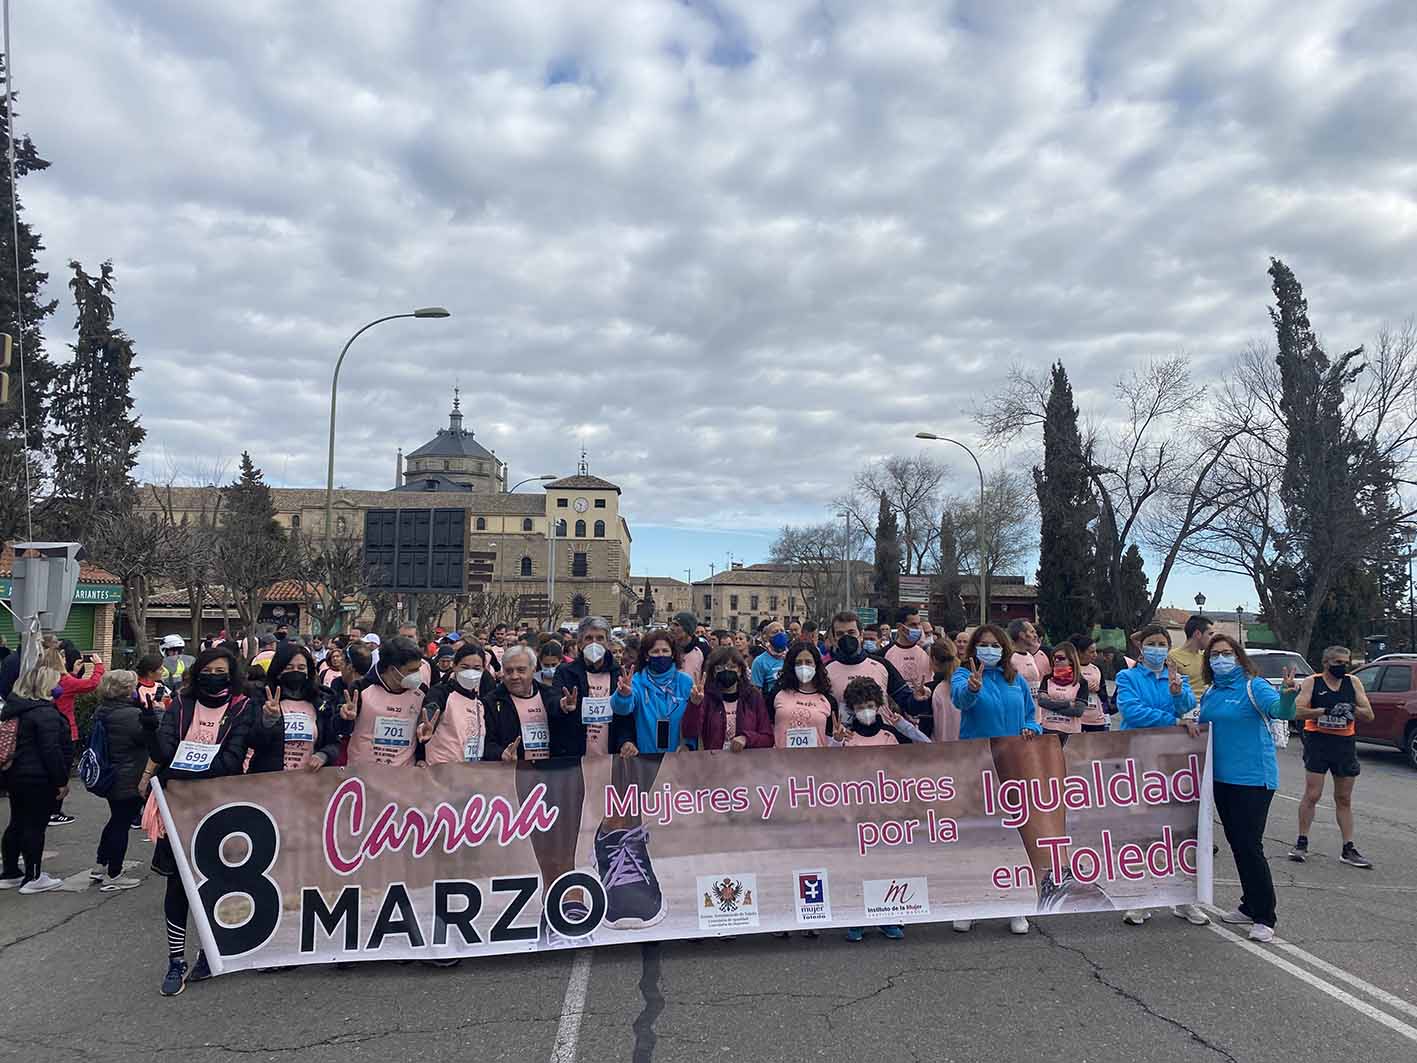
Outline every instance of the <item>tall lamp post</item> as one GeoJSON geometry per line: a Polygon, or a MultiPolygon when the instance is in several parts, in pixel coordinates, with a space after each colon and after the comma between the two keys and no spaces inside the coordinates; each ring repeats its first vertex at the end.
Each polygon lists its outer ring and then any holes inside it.
{"type": "Polygon", "coordinates": [[[537,481],[550,481],[556,479],[556,475],[544,474],[525,479],[513,485],[507,493],[515,492],[520,487],[527,483],[537,481]]]}
{"type": "Polygon", "coordinates": [[[1194,600],[1200,616],[1204,616],[1204,606],[1207,599],[1203,592],[1198,592],[1195,596],[1194,600]]]}
{"type": "Polygon", "coordinates": [[[1414,609],[1414,603],[1413,565],[1414,547],[1417,543],[1417,533],[1409,541],[1409,554],[1408,558],[1409,576],[1409,642],[1408,653],[1417,650],[1417,609],[1414,609]]]}
{"type": "Polygon", "coordinates": [[[1243,620],[1244,605],[1237,605],[1236,609],[1237,623],[1237,635],[1241,649],[1244,649],[1245,637],[1245,632],[1243,620]]]}
{"type": "Polygon", "coordinates": [[[325,500],[324,549],[328,560],[332,539],[332,506],[333,496],[337,387],[340,370],[344,359],[354,341],[363,333],[377,324],[392,320],[406,318],[446,318],[451,315],[447,309],[435,306],[419,308],[407,313],[388,315],[371,321],[356,331],[345,344],[334,368],[331,386],[327,472],[327,486],[325,500]]]}
{"type": "Polygon", "coordinates": [[[952,443],[966,451],[974,462],[979,478],[979,508],[976,533],[978,542],[977,548],[979,573],[979,604],[978,613],[980,626],[987,623],[988,604],[986,598],[986,535],[985,482],[981,464],[972,449],[965,444],[957,440],[927,432],[916,432],[916,438],[924,440],[952,443]]]}

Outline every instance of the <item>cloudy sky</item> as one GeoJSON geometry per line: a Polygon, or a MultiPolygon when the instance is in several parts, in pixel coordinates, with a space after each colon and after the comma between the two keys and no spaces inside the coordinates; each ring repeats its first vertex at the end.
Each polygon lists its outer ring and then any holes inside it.
{"type": "MultiPolygon", "coordinates": [[[[1417,4],[1407,2],[1058,3],[637,0],[505,3],[226,0],[16,2],[13,25],[19,122],[54,166],[21,187],[60,298],[68,258],[116,262],[120,317],[142,354],[137,400],[149,436],[148,470],[233,459],[245,447],[277,484],[322,485],[330,366],[346,337],[367,319],[429,303],[449,307],[450,320],[389,322],[359,340],[342,373],[337,481],[367,488],[392,483],[395,447],[415,448],[445,421],[453,381],[462,384],[469,424],[521,476],[572,471],[582,441],[594,471],[621,484],[635,537],[634,571],[700,575],[727,553],[757,561],[783,521],[817,520],[864,459],[914,451],[919,428],[976,438],[969,410],[1011,364],[1067,364],[1083,411],[1105,417],[1113,380],[1128,365],[1186,350],[1206,375],[1267,329],[1267,255],[1283,256],[1306,285],[1315,322],[1333,347],[1354,345],[1412,314],[1417,237],[1417,4]]],[[[1183,572],[1167,599],[1254,600],[1243,582],[1183,572]]],[[[50,351],[61,351],[73,316],[66,302],[50,329],[50,351]]],[[[988,460],[1028,463],[1027,447],[988,460]]]]}

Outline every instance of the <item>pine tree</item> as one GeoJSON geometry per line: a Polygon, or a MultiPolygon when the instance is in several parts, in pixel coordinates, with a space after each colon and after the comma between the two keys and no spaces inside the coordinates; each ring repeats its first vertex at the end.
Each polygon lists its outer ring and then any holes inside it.
{"type": "Polygon", "coordinates": [[[879,495],[879,507],[875,541],[873,604],[877,609],[893,613],[899,606],[900,597],[901,551],[897,518],[884,491],[879,495]]]}
{"type": "Polygon", "coordinates": [[[1150,597],[1149,579],[1144,571],[1144,558],[1135,544],[1131,544],[1123,556],[1121,570],[1120,595],[1122,614],[1115,622],[1124,625],[1124,630],[1129,632],[1137,629],[1148,619],[1145,615],[1149,609],[1150,597]]]}
{"type": "Polygon", "coordinates": [[[1054,364],[1043,429],[1044,466],[1033,470],[1040,511],[1040,561],[1037,580],[1040,623],[1054,641],[1090,629],[1097,613],[1093,582],[1094,545],[1088,529],[1097,509],[1087,472],[1071,386],[1062,362],[1054,364]]]}
{"type": "Polygon", "coordinates": [[[134,413],[130,384],[137,371],[130,339],[114,325],[113,265],[105,261],[97,277],[87,274],[78,261],[69,262],[74,274],[69,286],[76,302],[76,342],[71,345],[73,360],[56,379],[51,403],[53,471],[53,491],[45,517],[55,538],[84,542],[99,517],[131,510],[135,486],[131,476],[145,432],[134,413]]]}
{"type": "Polygon", "coordinates": [[[969,626],[961,593],[963,580],[960,573],[959,540],[952,514],[947,508],[941,515],[939,539],[939,574],[933,590],[930,613],[932,622],[948,632],[957,632],[969,626]]]}
{"type": "MultiPolygon", "coordinates": [[[[57,309],[58,299],[42,302],[40,296],[49,275],[38,268],[38,256],[45,249],[41,238],[23,218],[23,210],[17,190],[14,201],[18,215],[20,285],[17,304],[15,233],[16,219],[11,213],[11,192],[9,166],[0,161],[0,330],[11,335],[15,341],[9,378],[10,401],[0,408],[0,536],[6,541],[27,536],[26,503],[40,497],[42,484],[37,463],[30,459],[30,478],[26,478],[26,441],[24,437],[24,413],[28,413],[28,447],[36,454],[44,445],[48,411],[47,402],[55,370],[44,349],[43,323],[57,309]],[[20,403],[21,377],[18,364],[22,352],[24,361],[24,408],[20,403]]],[[[39,155],[28,134],[14,141],[16,180],[48,168],[50,163],[39,155]]],[[[0,107],[0,141],[11,135],[4,110],[0,107]]],[[[0,55],[0,72],[5,69],[4,57],[0,55]]]]}
{"type": "Polygon", "coordinates": [[[284,531],[275,518],[275,509],[270,489],[248,453],[243,451],[239,478],[221,489],[223,497],[219,527],[215,536],[214,567],[227,593],[234,595],[239,615],[247,633],[254,632],[265,592],[276,580],[292,575],[296,567],[292,550],[284,531]]]}

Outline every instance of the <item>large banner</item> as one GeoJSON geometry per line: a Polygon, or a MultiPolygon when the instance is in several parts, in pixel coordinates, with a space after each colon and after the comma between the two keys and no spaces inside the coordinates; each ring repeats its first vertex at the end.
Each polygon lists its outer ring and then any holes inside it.
{"type": "Polygon", "coordinates": [[[861,748],[679,753],[658,758],[589,757],[579,761],[291,772],[169,785],[159,802],[201,937],[214,971],[370,959],[432,959],[662,939],[1153,907],[1211,899],[1211,818],[1208,740],[1178,728],[1074,735],[1061,747],[1056,736],[861,748]]]}

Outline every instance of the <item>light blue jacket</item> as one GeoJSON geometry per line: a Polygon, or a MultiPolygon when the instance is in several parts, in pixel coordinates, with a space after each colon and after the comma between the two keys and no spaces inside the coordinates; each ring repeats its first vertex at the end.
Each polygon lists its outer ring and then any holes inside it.
{"type": "Polygon", "coordinates": [[[770,686],[775,683],[785,664],[785,657],[776,657],[769,652],[763,651],[753,660],[750,673],[750,682],[761,691],[767,692],[770,686]]]}
{"type": "Polygon", "coordinates": [[[1132,668],[1119,672],[1116,679],[1116,705],[1122,717],[1121,730],[1175,726],[1178,718],[1196,706],[1196,700],[1187,678],[1182,676],[1182,693],[1172,696],[1165,672],[1154,672],[1143,664],[1139,663],[1132,668]]]}
{"type": "Polygon", "coordinates": [[[980,692],[971,691],[968,685],[970,674],[967,667],[956,668],[951,679],[951,697],[953,705],[961,714],[960,739],[1015,736],[1026,730],[1041,734],[1043,728],[1037,723],[1035,703],[1027,681],[1016,674],[1012,685],[1006,681],[1001,667],[985,667],[980,692]]]}
{"type": "Polygon", "coordinates": [[[681,740],[681,724],[693,686],[693,679],[686,673],[675,668],[660,678],[646,672],[636,672],[631,679],[631,695],[621,696],[618,687],[611,695],[611,708],[618,715],[632,715],[636,725],[636,746],[640,752],[648,754],[672,752],[679,747],[681,740]],[[669,720],[670,740],[668,748],[660,748],[656,743],[657,724],[660,719],[669,720]]]}
{"type": "Polygon", "coordinates": [[[1278,789],[1278,773],[1275,749],[1268,722],[1280,705],[1280,695],[1269,683],[1258,677],[1250,678],[1247,685],[1243,671],[1238,671],[1223,679],[1218,676],[1201,701],[1200,721],[1211,724],[1214,781],[1236,785],[1262,786],[1270,790],[1278,789]]]}

